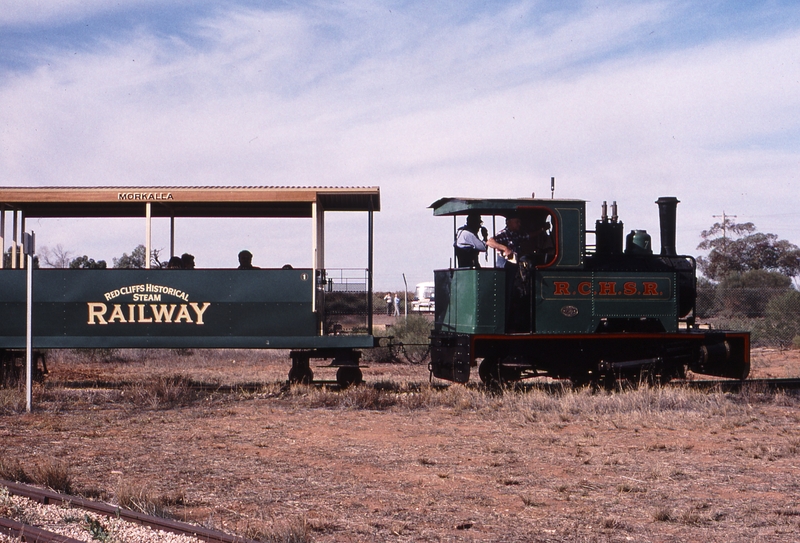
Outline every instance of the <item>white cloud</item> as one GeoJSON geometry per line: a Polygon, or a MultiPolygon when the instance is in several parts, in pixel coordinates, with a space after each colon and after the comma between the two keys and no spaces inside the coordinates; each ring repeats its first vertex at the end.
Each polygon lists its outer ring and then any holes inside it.
{"type": "MultiPolygon", "coordinates": [[[[442,195],[503,196],[549,195],[549,176],[557,176],[557,196],[589,199],[589,220],[593,221],[602,199],[619,200],[625,224],[657,233],[656,197],[663,195],[679,196],[679,250],[693,253],[699,234],[723,208],[742,217],[767,208],[788,214],[799,159],[794,142],[800,129],[797,52],[800,38],[798,31],[746,40],[734,37],[691,45],[650,46],[651,32],[676,25],[675,4],[656,2],[543,13],[542,5],[522,2],[481,16],[414,5],[401,9],[351,3],[338,10],[321,6],[264,11],[243,8],[193,20],[175,36],[129,28],[81,53],[45,49],[38,68],[7,75],[0,87],[0,103],[11,105],[0,112],[0,173],[6,185],[211,184],[304,185],[381,185],[384,209],[376,219],[378,273],[388,282],[406,270],[412,282],[429,279],[431,267],[447,265],[451,221],[432,218],[426,206],[442,195]]],[[[765,219],[756,226],[788,238],[778,221],[765,219]]],[[[114,257],[133,248],[124,245],[109,254],[114,257]]],[[[69,12],[78,17],[77,2],[69,12]]]]}

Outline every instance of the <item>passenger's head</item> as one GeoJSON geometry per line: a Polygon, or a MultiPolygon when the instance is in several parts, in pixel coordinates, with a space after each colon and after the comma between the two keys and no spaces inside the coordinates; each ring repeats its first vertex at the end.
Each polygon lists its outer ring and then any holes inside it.
{"type": "Polygon", "coordinates": [[[253,257],[252,253],[247,250],[243,250],[238,253],[238,258],[240,265],[250,265],[252,261],[252,257],[253,257]]]}
{"type": "Polygon", "coordinates": [[[506,216],[506,229],[513,231],[519,231],[521,227],[521,220],[518,214],[510,214],[506,216]]]}
{"type": "Polygon", "coordinates": [[[167,266],[168,269],[181,269],[182,267],[182,262],[180,257],[176,256],[172,256],[169,260],[167,266]]]}
{"type": "Polygon", "coordinates": [[[181,261],[181,265],[183,269],[194,269],[195,265],[195,260],[193,255],[185,253],[180,257],[181,261]]]}
{"type": "Polygon", "coordinates": [[[467,226],[470,227],[479,228],[483,222],[479,213],[473,212],[468,214],[466,222],[467,226]]]}

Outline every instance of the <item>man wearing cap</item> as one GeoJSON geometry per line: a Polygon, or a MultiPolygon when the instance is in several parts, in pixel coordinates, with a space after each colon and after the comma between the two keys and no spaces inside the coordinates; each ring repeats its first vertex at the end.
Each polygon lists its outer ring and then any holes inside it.
{"type": "Polygon", "coordinates": [[[457,261],[457,266],[461,268],[480,268],[479,257],[481,253],[485,253],[487,249],[486,244],[488,233],[485,227],[481,226],[482,222],[480,214],[476,213],[470,213],[467,217],[466,224],[458,229],[455,243],[454,244],[457,261]],[[480,230],[483,240],[477,236],[480,230]]]}
{"type": "Polygon", "coordinates": [[[497,254],[496,267],[504,268],[515,259],[514,255],[519,249],[521,244],[528,239],[528,235],[521,230],[521,218],[516,214],[509,214],[506,218],[506,227],[495,236],[491,238],[487,241],[487,245],[497,250],[497,254]]]}
{"type": "Polygon", "coordinates": [[[524,285],[521,281],[520,270],[516,257],[523,243],[529,239],[528,234],[522,231],[522,223],[520,217],[516,214],[508,214],[506,218],[506,228],[488,240],[487,245],[497,250],[496,267],[505,269],[506,332],[513,332],[523,331],[530,326],[526,318],[524,295],[524,285]]]}

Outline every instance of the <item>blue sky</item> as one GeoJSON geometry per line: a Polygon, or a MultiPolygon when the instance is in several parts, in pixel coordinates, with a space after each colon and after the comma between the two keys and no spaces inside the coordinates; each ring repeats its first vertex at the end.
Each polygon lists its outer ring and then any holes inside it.
{"type": "MultiPolygon", "coordinates": [[[[549,196],[551,175],[557,177],[556,197],[586,199],[590,223],[599,216],[602,200],[617,201],[626,228],[644,228],[658,240],[657,197],[678,196],[678,251],[695,255],[700,233],[724,212],[800,245],[797,187],[800,168],[800,7],[794,2],[679,2],[665,1],[559,2],[254,2],[187,2],[61,0],[57,2],[5,0],[0,15],[0,183],[6,186],[191,185],[268,185],[381,186],[383,210],[376,217],[376,288],[400,289],[404,272],[410,284],[432,278],[431,270],[449,265],[452,221],[433,218],[427,206],[442,196],[494,197],[549,196]]],[[[199,266],[233,266],[239,247],[248,247],[261,267],[310,262],[310,225],[291,221],[280,225],[185,222],[178,224],[178,250],[195,253],[199,266]]],[[[38,247],[61,245],[68,251],[110,261],[143,241],[144,227],[135,222],[41,221],[28,227],[37,231],[38,247]]],[[[329,266],[363,265],[365,218],[331,217],[329,266]]],[[[159,228],[153,245],[167,247],[164,227],[159,228]]]]}

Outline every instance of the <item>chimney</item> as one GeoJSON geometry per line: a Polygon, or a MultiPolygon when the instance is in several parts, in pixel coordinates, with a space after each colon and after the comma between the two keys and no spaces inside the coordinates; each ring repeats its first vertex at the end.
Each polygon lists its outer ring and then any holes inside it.
{"type": "Polygon", "coordinates": [[[661,256],[677,256],[676,245],[676,212],[679,201],[676,197],[660,197],[656,202],[659,207],[660,233],[661,241],[661,256]]]}

